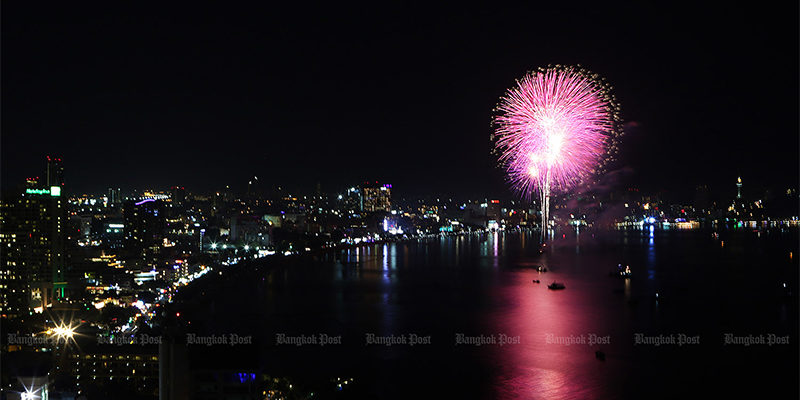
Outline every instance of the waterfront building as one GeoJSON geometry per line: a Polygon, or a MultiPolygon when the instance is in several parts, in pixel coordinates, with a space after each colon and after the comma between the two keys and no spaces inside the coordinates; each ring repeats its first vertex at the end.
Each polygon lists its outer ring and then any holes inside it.
{"type": "Polygon", "coordinates": [[[380,184],[376,181],[375,183],[366,183],[361,187],[362,195],[362,209],[366,212],[376,212],[380,211],[387,212],[391,212],[391,196],[392,184],[380,184]]]}

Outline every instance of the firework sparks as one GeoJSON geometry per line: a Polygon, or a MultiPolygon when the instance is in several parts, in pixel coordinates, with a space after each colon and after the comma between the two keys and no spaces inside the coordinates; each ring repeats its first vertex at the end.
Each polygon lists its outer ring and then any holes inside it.
{"type": "Polygon", "coordinates": [[[542,201],[543,227],[547,223],[550,191],[564,191],[586,179],[605,165],[615,153],[620,129],[619,108],[610,92],[611,87],[596,75],[583,69],[556,65],[528,73],[502,97],[496,110],[494,139],[496,152],[501,163],[505,166],[509,183],[524,197],[530,200],[536,192],[542,201]]]}

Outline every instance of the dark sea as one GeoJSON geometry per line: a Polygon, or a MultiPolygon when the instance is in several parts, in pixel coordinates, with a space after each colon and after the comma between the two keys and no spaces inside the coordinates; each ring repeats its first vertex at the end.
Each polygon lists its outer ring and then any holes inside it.
{"type": "Polygon", "coordinates": [[[798,399],[798,230],[719,230],[663,230],[645,227],[637,230],[559,233],[540,253],[538,233],[502,232],[373,245],[295,257],[274,257],[228,268],[182,294],[183,308],[198,334],[235,334],[254,337],[252,345],[189,348],[193,359],[214,362],[223,351],[237,362],[271,376],[288,377],[301,386],[350,380],[341,391],[341,398],[510,398],[533,399],[772,398],[798,399]],[[620,264],[631,268],[631,279],[612,276],[620,264]],[[555,281],[565,284],[564,290],[551,290],[546,286],[555,281]]]}

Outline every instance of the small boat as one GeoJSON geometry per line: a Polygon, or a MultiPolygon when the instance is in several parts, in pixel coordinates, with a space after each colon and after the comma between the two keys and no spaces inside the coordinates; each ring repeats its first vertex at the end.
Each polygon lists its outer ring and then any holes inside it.
{"type": "Polygon", "coordinates": [[[563,283],[553,282],[552,284],[548,285],[548,289],[556,290],[565,289],[565,285],[563,283]]]}
{"type": "Polygon", "coordinates": [[[536,269],[537,271],[542,272],[547,272],[547,268],[542,266],[537,266],[536,269]]]}
{"type": "Polygon", "coordinates": [[[629,266],[627,266],[623,267],[620,263],[615,271],[609,272],[609,276],[614,277],[629,278],[632,276],[632,272],[629,266]]]}
{"type": "Polygon", "coordinates": [[[532,280],[533,283],[538,283],[536,284],[540,283],[540,280],[532,280]]]}

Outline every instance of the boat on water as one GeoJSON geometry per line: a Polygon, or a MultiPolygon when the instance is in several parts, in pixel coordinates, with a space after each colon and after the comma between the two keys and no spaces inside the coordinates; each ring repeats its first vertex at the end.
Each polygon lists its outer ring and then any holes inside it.
{"type": "Polygon", "coordinates": [[[628,265],[627,265],[623,267],[620,263],[615,271],[609,272],[609,276],[613,277],[630,278],[632,275],[632,271],[628,265]]]}
{"type": "Polygon", "coordinates": [[[556,290],[565,289],[565,285],[562,283],[556,282],[554,282],[549,285],[548,284],[548,289],[556,290]]]}
{"type": "Polygon", "coordinates": [[[536,268],[535,269],[540,272],[547,272],[547,268],[540,265],[541,266],[536,266],[536,268]]]}
{"type": "Polygon", "coordinates": [[[540,283],[540,280],[532,280],[533,283],[538,283],[536,284],[540,283]]]}

